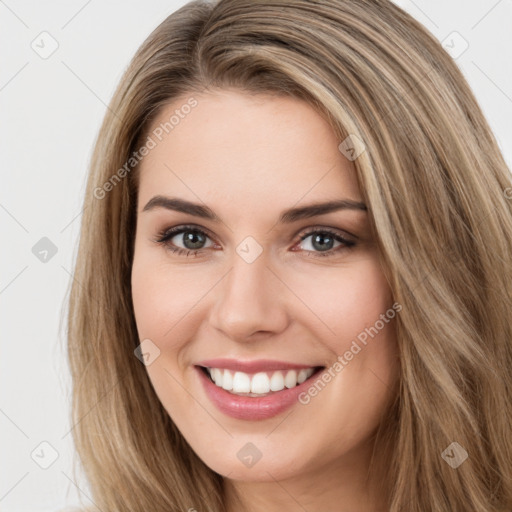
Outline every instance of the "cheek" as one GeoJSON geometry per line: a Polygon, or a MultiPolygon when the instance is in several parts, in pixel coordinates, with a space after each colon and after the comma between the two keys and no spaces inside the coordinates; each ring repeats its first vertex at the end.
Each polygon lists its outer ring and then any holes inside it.
{"type": "Polygon", "coordinates": [[[349,267],[330,268],[328,272],[317,272],[307,277],[301,277],[295,282],[297,295],[304,298],[307,305],[321,323],[320,328],[323,334],[320,338],[338,353],[344,348],[348,340],[352,340],[366,328],[374,325],[392,305],[392,295],[388,284],[376,255],[371,255],[357,260],[349,267]]]}
{"type": "MultiPolygon", "coordinates": [[[[376,254],[353,261],[353,265],[339,268],[325,275],[317,274],[314,281],[302,281],[302,296],[307,297],[310,308],[322,322],[314,320],[307,326],[314,330],[314,335],[331,353],[330,372],[325,377],[330,391],[321,393],[324,398],[316,400],[316,389],[311,390],[310,397],[314,404],[311,410],[317,418],[327,414],[322,406],[328,399],[332,405],[331,410],[339,409],[341,415],[346,410],[353,411],[351,420],[344,423],[348,436],[359,432],[361,422],[366,422],[370,429],[376,424],[390,396],[389,392],[398,375],[399,361],[395,330],[395,317],[398,313],[393,307],[393,296],[376,254]]],[[[317,389],[323,389],[325,384],[318,383],[317,389]]]]}
{"type": "Polygon", "coordinates": [[[134,258],[131,281],[132,285],[132,297],[134,310],[139,337],[154,339],[159,345],[163,342],[172,345],[174,340],[179,339],[178,333],[194,314],[194,307],[204,294],[205,286],[210,287],[204,272],[200,275],[177,268],[171,270],[162,258],[158,261],[150,260],[145,253],[134,258]]]}
{"type": "Polygon", "coordinates": [[[193,305],[200,299],[200,290],[186,284],[189,280],[184,272],[176,271],[171,272],[164,261],[155,259],[150,252],[141,251],[135,254],[131,275],[132,297],[134,312],[138,334],[140,341],[149,339],[158,347],[159,353],[152,363],[147,366],[146,370],[157,395],[170,415],[183,409],[182,379],[179,372],[181,364],[180,351],[190,337],[190,322],[193,318],[193,305]]]}

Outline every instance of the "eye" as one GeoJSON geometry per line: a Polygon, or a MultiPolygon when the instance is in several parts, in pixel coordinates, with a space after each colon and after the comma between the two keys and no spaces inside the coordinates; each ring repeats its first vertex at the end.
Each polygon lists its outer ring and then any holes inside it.
{"type": "Polygon", "coordinates": [[[213,246],[213,244],[206,246],[203,244],[210,238],[205,231],[194,226],[179,226],[174,228],[165,230],[159,233],[156,242],[163,244],[170,251],[178,254],[188,256],[193,253],[194,256],[203,251],[205,248],[213,246]],[[177,246],[177,243],[182,243],[184,247],[177,246]]]}
{"type": "MultiPolygon", "coordinates": [[[[208,233],[204,230],[192,225],[184,225],[161,231],[155,241],[165,246],[165,248],[176,254],[186,256],[196,256],[203,253],[207,248],[220,248],[220,246],[212,242],[208,233]],[[207,245],[209,239],[211,243],[207,245]],[[177,244],[184,245],[181,247],[177,244]]],[[[333,256],[344,250],[348,250],[352,248],[356,245],[355,241],[348,239],[343,233],[327,228],[318,228],[299,235],[300,240],[291,250],[295,252],[301,251],[310,257],[322,257],[333,256]],[[302,244],[301,243],[311,238],[308,242],[302,244]],[[300,244],[302,248],[296,249],[300,244]]]]}
{"type": "Polygon", "coordinates": [[[354,241],[350,240],[339,232],[326,228],[311,230],[304,234],[300,235],[300,243],[310,238],[312,239],[303,245],[302,250],[303,250],[315,257],[318,256],[320,257],[333,256],[341,251],[353,248],[356,244],[354,241]],[[336,242],[339,245],[335,246],[336,242]]]}

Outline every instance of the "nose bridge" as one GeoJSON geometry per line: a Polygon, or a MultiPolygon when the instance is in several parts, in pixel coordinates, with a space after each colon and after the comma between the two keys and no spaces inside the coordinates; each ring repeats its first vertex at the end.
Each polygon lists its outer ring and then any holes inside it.
{"type": "Polygon", "coordinates": [[[251,247],[247,253],[242,250],[247,247],[242,243],[233,255],[231,269],[226,277],[222,281],[217,294],[210,320],[213,326],[221,331],[227,336],[235,340],[243,341],[256,332],[261,331],[269,332],[278,331],[284,328],[286,321],[286,313],[279,293],[275,293],[277,286],[276,279],[272,272],[267,268],[268,262],[265,254],[261,253],[254,258],[254,251],[250,258],[246,255],[251,253],[251,247]]]}

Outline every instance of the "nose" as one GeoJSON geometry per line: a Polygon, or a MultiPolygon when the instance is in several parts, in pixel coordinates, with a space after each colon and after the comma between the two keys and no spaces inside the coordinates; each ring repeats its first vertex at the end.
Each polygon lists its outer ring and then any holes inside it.
{"type": "Polygon", "coordinates": [[[267,266],[267,261],[263,254],[250,264],[237,254],[234,254],[232,268],[216,288],[216,293],[210,315],[210,322],[211,326],[233,341],[246,342],[282,332],[286,328],[288,321],[284,293],[284,286],[275,275],[267,266]]]}

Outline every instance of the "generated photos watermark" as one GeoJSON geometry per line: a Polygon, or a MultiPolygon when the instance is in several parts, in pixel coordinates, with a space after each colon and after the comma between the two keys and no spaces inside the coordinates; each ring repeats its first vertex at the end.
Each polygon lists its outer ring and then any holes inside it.
{"type": "Polygon", "coordinates": [[[188,101],[175,110],[173,115],[166,122],[162,123],[152,130],[151,134],[147,138],[145,142],[138,150],[133,152],[131,156],[108,180],[103,183],[101,187],[96,187],[93,192],[94,197],[99,200],[103,199],[107,193],[113,190],[115,186],[131,172],[142,160],[146,156],[162,141],[164,137],[170,133],[199,103],[195,98],[191,97],[188,101]]]}
{"type": "Polygon", "coordinates": [[[350,361],[366,347],[370,338],[373,339],[396,315],[396,313],[402,311],[402,305],[396,302],[386,312],[381,314],[378,320],[371,326],[366,328],[355,337],[357,338],[353,340],[349,349],[337,357],[336,361],[328,368],[323,371],[307,390],[299,394],[298,400],[301,404],[306,405],[326,387],[328,383],[348,365],[350,361]]]}

